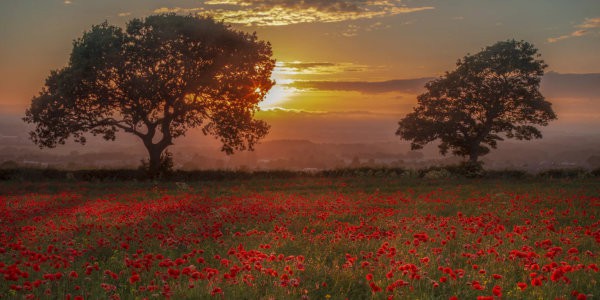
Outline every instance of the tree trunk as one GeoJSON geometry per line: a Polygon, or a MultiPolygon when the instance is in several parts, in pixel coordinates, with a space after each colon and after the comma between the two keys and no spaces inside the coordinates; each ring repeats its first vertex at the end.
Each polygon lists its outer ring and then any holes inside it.
{"type": "Polygon", "coordinates": [[[478,145],[474,146],[472,146],[469,153],[469,163],[476,164],[478,160],[479,153],[478,152],[478,145]]]}
{"type": "Polygon", "coordinates": [[[167,147],[159,144],[154,144],[151,142],[147,143],[144,143],[147,149],[149,155],[148,168],[148,174],[151,179],[155,179],[160,177],[162,171],[161,168],[161,156],[167,147]]]}
{"type": "Polygon", "coordinates": [[[149,175],[151,178],[155,178],[159,176],[162,150],[157,147],[151,147],[147,148],[149,155],[148,171],[149,175]]]}
{"type": "Polygon", "coordinates": [[[153,142],[154,136],[156,132],[156,125],[148,125],[148,133],[141,137],[149,155],[148,168],[148,174],[151,179],[155,179],[161,176],[163,172],[167,171],[172,166],[168,165],[163,166],[163,159],[170,159],[168,158],[163,158],[162,155],[165,150],[172,144],[172,137],[168,128],[168,123],[163,123],[162,138],[159,142],[155,143],[153,142]]]}

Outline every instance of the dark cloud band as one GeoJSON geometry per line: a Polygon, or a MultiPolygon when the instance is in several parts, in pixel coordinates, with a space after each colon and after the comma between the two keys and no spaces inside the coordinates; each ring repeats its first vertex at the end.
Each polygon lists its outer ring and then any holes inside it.
{"type": "MultiPolygon", "coordinates": [[[[373,94],[393,92],[416,94],[424,92],[424,84],[435,78],[419,78],[417,79],[411,79],[393,80],[373,82],[363,81],[295,81],[288,84],[288,86],[298,89],[333,91],[351,91],[369,94],[373,94]]],[[[565,74],[549,72],[542,79],[541,86],[543,94],[548,97],[596,98],[600,93],[600,73],[580,74],[565,74]]]]}
{"type": "Polygon", "coordinates": [[[298,89],[311,89],[337,91],[353,91],[368,94],[372,94],[392,92],[419,93],[423,91],[425,83],[431,80],[433,78],[420,78],[416,79],[394,80],[374,82],[358,81],[295,81],[289,85],[298,89]]]}

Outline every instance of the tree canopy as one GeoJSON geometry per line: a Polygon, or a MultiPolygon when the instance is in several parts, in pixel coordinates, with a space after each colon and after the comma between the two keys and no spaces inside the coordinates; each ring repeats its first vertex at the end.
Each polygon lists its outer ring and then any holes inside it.
{"type": "Polygon", "coordinates": [[[252,150],[254,145],[268,133],[269,127],[265,122],[253,119],[258,106],[274,83],[270,78],[275,63],[270,44],[259,40],[256,35],[237,31],[209,17],[180,16],[170,13],[131,20],[124,29],[104,23],[94,26],[74,42],[68,65],[50,73],[40,94],[32,99],[31,105],[26,111],[25,121],[37,125],[29,137],[41,147],[54,147],[71,138],[84,145],[87,133],[100,136],[107,140],[115,140],[117,132],[122,131],[139,137],[148,150],[150,171],[156,172],[165,149],[173,144],[173,140],[183,135],[191,128],[200,128],[205,135],[212,135],[221,141],[223,151],[230,154],[236,150],[252,150]]]}
{"type": "Polygon", "coordinates": [[[473,55],[468,55],[458,60],[456,69],[435,80],[428,82],[425,86],[426,92],[418,96],[417,106],[399,122],[399,127],[395,133],[403,139],[411,141],[411,149],[419,149],[430,142],[440,140],[439,149],[443,156],[450,151],[456,155],[468,157],[470,162],[477,162],[479,157],[488,153],[497,147],[497,143],[505,138],[515,138],[521,140],[528,140],[542,137],[540,130],[533,125],[546,126],[550,120],[557,119],[550,102],[546,101],[539,89],[540,81],[547,66],[540,58],[538,51],[532,44],[522,41],[509,40],[498,42],[473,55]]]}

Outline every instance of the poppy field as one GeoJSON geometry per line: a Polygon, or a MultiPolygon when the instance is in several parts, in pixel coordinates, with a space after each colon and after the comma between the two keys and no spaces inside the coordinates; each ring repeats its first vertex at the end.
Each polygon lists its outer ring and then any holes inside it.
{"type": "Polygon", "coordinates": [[[596,179],[562,181],[540,179],[518,182],[503,181],[417,180],[371,178],[298,178],[294,179],[220,181],[196,183],[86,183],[70,182],[24,183],[0,183],[0,299],[398,299],[600,299],[600,182],[596,179]]]}

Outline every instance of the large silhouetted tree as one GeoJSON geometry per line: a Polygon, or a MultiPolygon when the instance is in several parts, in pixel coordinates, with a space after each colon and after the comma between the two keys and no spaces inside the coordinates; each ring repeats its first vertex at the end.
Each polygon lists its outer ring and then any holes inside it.
{"type": "Polygon", "coordinates": [[[85,133],[100,135],[107,140],[114,140],[119,130],[139,137],[148,151],[150,174],[156,175],[164,158],[165,149],[173,144],[174,139],[184,135],[188,129],[199,127],[205,135],[213,135],[222,142],[222,150],[229,154],[236,150],[251,150],[257,141],[267,134],[269,127],[265,122],[253,119],[258,106],[274,83],[270,78],[274,65],[270,44],[257,39],[257,35],[240,32],[210,18],[166,14],[131,20],[124,29],[104,23],[93,27],[74,42],[68,66],[51,72],[39,96],[34,97],[24,119],[27,123],[33,123],[37,126],[30,134],[32,140],[41,147],[54,147],[65,142],[69,137],[82,144],[86,142],[85,133]]]}
{"type": "Polygon", "coordinates": [[[468,55],[458,61],[456,69],[426,84],[426,92],[418,96],[418,104],[413,111],[400,121],[396,134],[403,139],[411,141],[411,149],[420,149],[426,144],[436,140],[440,140],[439,149],[444,156],[449,150],[454,154],[469,158],[469,162],[476,163],[479,157],[488,153],[490,148],[497,148],[497,141],[502,141],[504,137],[528,140],[542,137],[541,131],[533,125],[547,125],[548,121],[557,119],[550,102],[546,101],[538,88],[546,66],[537,50],[532,44],[522,41],[509,40],[494,44],[473,55],[468,55]]]}

